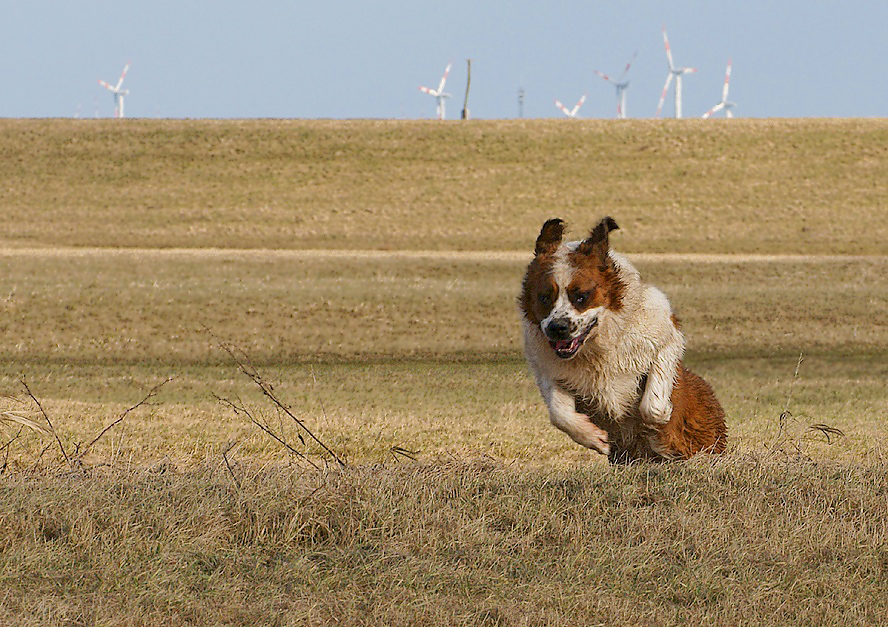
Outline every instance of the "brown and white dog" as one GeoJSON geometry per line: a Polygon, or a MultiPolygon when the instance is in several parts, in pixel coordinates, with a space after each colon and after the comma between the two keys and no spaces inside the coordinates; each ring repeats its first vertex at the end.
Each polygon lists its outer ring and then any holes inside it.
{"type": "Polygon", "coordinates": [[[564,222],[558,219],[547,220],[536,242],[534,259],[529,263],[519,299],[524,332],[525,355],[548,408],[552,423],[578,443],[606,455],[613,464],[644,459],[684,459],[700,452],[722,453],[726,446],[725,415],[709,384],[683,366],[684,337],[664,293],[642,282],[638,272],[625,257],[609,249],[609,232],[618,228],[614,219],[606,217],[581,241],[563,243],[564,222]]]}

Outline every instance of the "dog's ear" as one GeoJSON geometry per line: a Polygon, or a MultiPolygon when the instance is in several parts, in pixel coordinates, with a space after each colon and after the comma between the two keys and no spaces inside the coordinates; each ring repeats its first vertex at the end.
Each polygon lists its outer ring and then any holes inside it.
{"type": "Polygon", "coordinates": [[[619,227],[614,219],[609,216],[602,219],[591,231],[589,236],[581,242],[577,249],[580,254],[589,255],[596,254],[602,262],[606,261],[609,248],[609,232],[615,230],[619,229],[619,227]]]}
{"type": "Polygon", "coordinates": [[[561,243],[564,230],[565,224],[560,218],[549,219],[545,222],[537,239],[534,253],[536,256],[553,253],[561,243]]]}

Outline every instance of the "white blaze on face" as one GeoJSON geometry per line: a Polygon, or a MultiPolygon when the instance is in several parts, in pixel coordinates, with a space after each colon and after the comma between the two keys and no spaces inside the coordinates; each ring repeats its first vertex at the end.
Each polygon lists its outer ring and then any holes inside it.
{"type": "Polygon", "coordinates": [[[557,295],[556,300],[550,313],[541,323],[541,329],[548,338],[559,357],[567,358],[571,357],[579,350],[589,333],[596,326],[598,317],[603,310],[603,306],[587,309],[581,312],[577,310],[570,300],[568,290],[575,273],[576,269],[569,261],[568,254],[574,250],[580,242],[572,242],[561,247],[555,254],[552,270],[552,275],[557,287],[557,295]],[[559,323],[562,327],[567,324],[567,337],[554,340],[547,331],[553,323],[559,323]]]}

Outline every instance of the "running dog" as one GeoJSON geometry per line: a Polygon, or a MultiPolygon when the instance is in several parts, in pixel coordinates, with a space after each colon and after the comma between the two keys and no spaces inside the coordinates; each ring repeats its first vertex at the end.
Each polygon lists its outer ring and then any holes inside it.
{"type": "Polygon", "coordinates": [[[723,453],[726,446],[726,425],[723,411],[709,384],[683,366],[684,335],[664,293],[642,282],[639,273],[625,257],[609,249],[609,233],[619,228],[613,218],[605,217],[583,241],[562,242],[565,226],[561,219],[546,220],[537,239],[533,258],[527,269],[519,299],[523,325],[525,355],[550,414],[551,422],[575,441],[604,455],[614,464],[640,460],[686,459],[700,452],[723,453]]]}

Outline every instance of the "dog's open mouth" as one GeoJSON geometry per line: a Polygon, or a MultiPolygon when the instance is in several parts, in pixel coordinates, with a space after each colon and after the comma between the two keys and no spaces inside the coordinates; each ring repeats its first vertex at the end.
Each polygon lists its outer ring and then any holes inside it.
{"type": "Polygon", "coordinates": [[[549,340],[550,345],[553,349],[558,357],[562,359],[568,359],[573,357],[580,349],[589,335],[592,329],[597,326],[597,317],[586,329],[582,334],[570,340],[549,340]]]}

